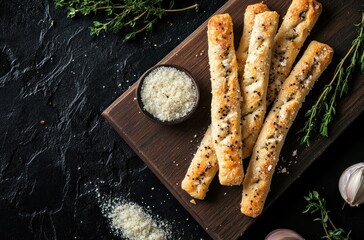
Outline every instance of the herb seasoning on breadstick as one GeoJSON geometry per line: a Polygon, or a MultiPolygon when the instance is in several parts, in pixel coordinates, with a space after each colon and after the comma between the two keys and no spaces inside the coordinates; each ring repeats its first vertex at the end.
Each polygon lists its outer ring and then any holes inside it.
{"type": "Polygon", "coordinates": [[[218,170],[218,164],[213,145],[211,133],[211,127],[209,126],[193,159],[183,180],[181,185],[183,189],[193,197],[199,199],[204,199],[208,190],[210,184],[216,174],[218,170]]]}
{"type": "Polygon", "coordinates": [[[279,156],[282,147],[286,136],[306,96],[313,86],[315,82],[330,63],[333,55],[333,50],[330,46],[313,40],[310,44],[299,61],[283,84],[278,96],[264,123],[253,150],[252,156],[249,163],[243,185],[243,191],[241,205],[241,212],[246,215],[252,217],[256,217],[262,212],[267,195],[269,191],[271,182],[279,156]]]}
{"type": "Polygon", "coordinates": [[[250,156],[256,140],[262,126],[266,111],[266,97],[268,82],[268,77],[270,65],[273,41],[279,22],[279,15],[273,11],[266,11],[256,15],[255,18],[250,40],[248,55],[242,80],[240,82],[242,99],[243,100],[241,104],[242,126],[241,132],[242,136],[242,158],[244,159],[250,156]]]}
{"type": "MultiPolygon", "coordinates": [[[[191,162],[181,185],[183,189],[193,197],[199,199],[204,199],[208,190],[210,184],[218,169],[218,165],[215,152],[215,148],[212,140],[211,131],[211,124],[207,130],[201,143],[191,162]]],[[[243,33],[240,41],[239,48],[236,52],[238,63],[238,75],[243,72],[248,52],[249,41],[254,22],[255,15],[262,12],[270,10],[264,3],[256,3],[248,6],[244,14],[244,22],[243,33]]]]}
{"type": "Polygon", "coordinates": [[[233,24],[230,14],[219,14],[212,17],[208,22],[208,53],[210,68],[212,93],[211,112],[212,139],[214,144],[219,167],[219,180],[222,185],[241,185],[244,175],[241,155],[241,129],[240,125],[241,117],[240,103],[241,99],[240,91],[240,87],[238,82],[237,63],[234,46],[233,24]]]}
{"type": "Polygon", "coordinates": [[[269,82],[267,94],[267,103],[268,105],[275,100],[283,83],[289,74],[296,58],[303,44],[319,17],[322,11],[322,5],[315,0],[293,0],[286,14],[274,40],[273,52],[270,69],[269,78],[269,82]]]}

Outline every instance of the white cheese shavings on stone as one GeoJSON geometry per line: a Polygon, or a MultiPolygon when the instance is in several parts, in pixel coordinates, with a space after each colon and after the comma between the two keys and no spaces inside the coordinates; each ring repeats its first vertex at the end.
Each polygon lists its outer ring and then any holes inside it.
{"type": "Polygon", "coordinates": [[[128,239],[133,240],[167,240],[169,234],[166,228],[166,223],[157,221],[147,212],[140,206],[134,203],[121,203],[123,204],[116,205],[112,208],[108,215],[113,229],[120,232],[122,236],[128,239]]]}

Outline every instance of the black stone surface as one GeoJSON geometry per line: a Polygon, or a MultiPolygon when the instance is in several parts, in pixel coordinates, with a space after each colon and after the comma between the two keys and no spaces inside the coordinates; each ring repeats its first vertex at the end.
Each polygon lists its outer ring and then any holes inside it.
{"type": "MultiPolygon", "coordinates": [[[[204,231],[169,193],[144,164],[99,114],[139,78],[141,74],[160,60],[221,6],[226,1],[209,0],[199,1],[201,10],[197,13],[193,11],[167,15],[156,27],[152,33],[143,34],[133,41],[124,43],[119,33],[110,33],[95,37],[90,36],[88,28],[95,18],[91,16],[68,19],[64,10],[54,8],[53,0],[0,0],[0,239],[122,239],[112,233],[107,219],[101,214],[99,194],[107,200],[126,199],[150,208],[152,213],[171,223],[173,231],[173,239],[210,239],[204,231]]],[[[312,222],[312,217],[301,213],[305,205],[303,197],[310,189],[318,189],[327,199],[328,205],[338,226],[352,230],[353,239],[363,239],[364,207],[352,208],[344,205],[337,188],[338,179],[342,171],[352,163],[364,161],[362,115],[345,132],[301,177],[246,233],[242,239],[262,239],[274,228],[290,228],[299,232],[308,239],[319,239],[322,234],[321,226],[316,222],[312,222]]],[[[186,0],[185,5],[194,3],[186,0]]]]}

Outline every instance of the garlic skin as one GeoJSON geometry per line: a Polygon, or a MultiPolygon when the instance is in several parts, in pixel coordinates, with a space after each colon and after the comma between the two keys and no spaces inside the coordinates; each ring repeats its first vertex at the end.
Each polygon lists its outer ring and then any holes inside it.
{"type": "Polygon", "coordinates": [[[276,229],[269,233],[265,238],[265,240],[305,240],[304,238],[294,231],[289,229],[276,229]]]}
{"type": "Polygon", "coordinates": [[[338,185],[340,193],[343,199],[351,206],[357,206],[363,203],[364,203],[364,162],[362,162],[353,165],[347,168],[342,174],[339,180],[339,184],[338,185]]]}

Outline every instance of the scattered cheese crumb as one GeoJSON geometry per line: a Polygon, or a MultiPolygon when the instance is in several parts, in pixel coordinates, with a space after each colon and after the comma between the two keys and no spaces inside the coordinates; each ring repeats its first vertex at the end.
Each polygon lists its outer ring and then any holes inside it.
{"type": "Polygon", "coordinates": [[[280,62],[281,66],[286,66],[287,64],[287,62],[285,58],[284,60],[280,62]]]}
{"type": "Polygon", "coordinates": [[[222,62],[223,66],[227,68],[231,67],[230,66],[230,63],[228,59],[224,59],[222,62]]]}
{"type": "Polygon", "coordinates": [[[196,205],[196,203],[195,199],[191,199],[190,202],[191,203],[195,205],[196,205]]]}
{"type": "Polygon", "coordinates": [[[272,165],[269,165],[268,167],[268,171],[270,171],[272,169],[272,165]]]}
{"type": "Polygon", "coordinates": [[[297,156],[297,149],[293,151],[292,154],[293,157],[297,156]]]}

